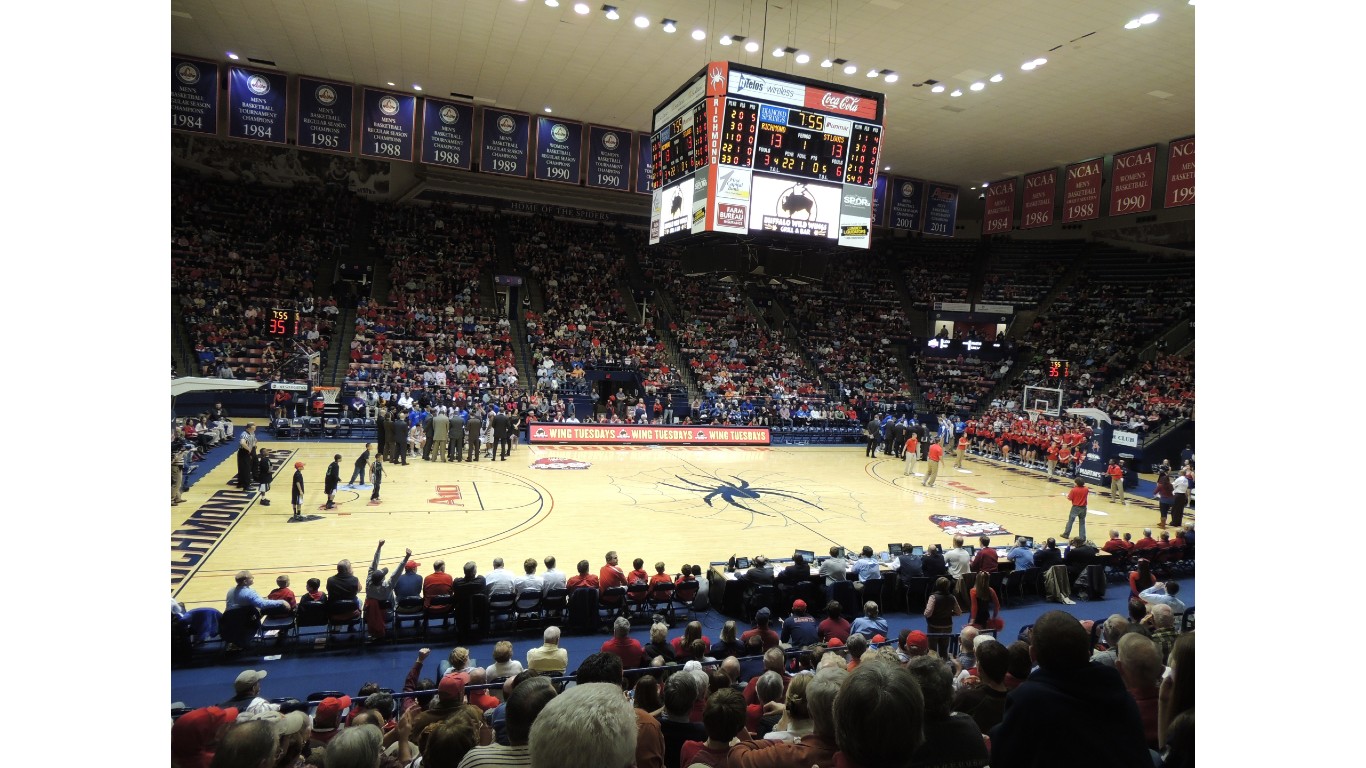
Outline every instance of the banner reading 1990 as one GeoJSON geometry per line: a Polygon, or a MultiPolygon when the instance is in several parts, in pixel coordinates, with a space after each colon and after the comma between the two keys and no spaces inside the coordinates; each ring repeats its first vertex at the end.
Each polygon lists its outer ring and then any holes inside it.
{"type": "Polygon", "coordinates": [[[582,124],[542,116],[538,117],[534,178],[538,180],[578,184],[580,175],[582,152],[582,124]]]}
{"type": "Polygon", "coordinates": [[[1021,213],[1021,229],[1029,229],[1050,226],[1053,222],[1056,199],[1057,175],[1055,168],[1029,174],[1024,177],[1023,198],[1021,213]]]}
{"type": "Polygon", "coordinates": [[[1167,180],[1163,206],[1168,208],[1195,204],[1195,137],[1171,141],[1168,147],[1167,180]]]}
{"type": "Polygon", "coordinates": [[[631,152],[632,133],[626,131],[597,126],[589,126],[588,164],[586,186],[628,192],[630,188],[631,152]]]}
{"type": "Polygon", "coordinates": [[[233,66],[229,71],[229,128],[228,135],[233,138],[245,139],[280,144],[286,144],[287,75],[278,73],[249,70],[233,66]]]}
{"type": "Polygon", "coordinates": [[[484,108],[482,112],[482,130],[480,171],[484,172],[523,177],[528,177],[529,133],[529,114],[484,108]]]}
{"type": "Polygon", "coordinates": [[[650,135],[646,133],[636,133],[635,138],[636,152],[635,169],[636,182],[634,192],[649,195],[653,194],[652,179],[650,135]]]}
{"type": "Polygon", "coordinates": [[[466,170],[472,168],[474,111],[473,106],[435,99],[426,98],[424,104],[420,159],[424,163],[466,170]]]}
{"type": "Polygon", "coordinates": [[[1157,149],[1155,145],[1114,155],[1109,215],[1113,216],[1143,213],[1152,209],[1157,149]]]}
{"type": "Polygon", "coordinates": [[[959,188],[955,185],[930,182],[926,185],[927,191],[927,201],[925,210],[923,230],[924,234],[948,237],[952,237],[955,230],[959,188]]]}
{"type": "Polygon", "coordinates": [[[892,189],[889,206],[887,226],[891,228],[913,231],[920,231],[922,222],[925,185],[921,179],[897,178],[891,181],[892,189]]]}
{"type": "Polygon", "coordinates": [[[298,81],[300,93],[296,127],[297,146],[301,148],[338,152],[348,154],[352,153],[352,144],[354,116],[354,89],[351,85],[329,82],[301,76],[298,81]]]}
{"type": "Polygon", "coordinates": [[[366,88],[364,92],[361,125],[361,155],[380,159],[413,162],[416,96],[379,91],[366,88]]]}
{"type": "Polygon", "coordinates": [[[985,210],[982,222],[982,234],[993,234],[1010,231],[1013,225],[1013,218],[1016,187],[1015,179],[1011,178],[989,184],[986,196],[985,210]]]}
{"type": "Polygon", "coordinates": [[[173,57],[171,61],[172,66],[171,81],[171,125],[172,129],[213,135],[217,132],[218,102],[218,64],[198,60],[173,57]]]}

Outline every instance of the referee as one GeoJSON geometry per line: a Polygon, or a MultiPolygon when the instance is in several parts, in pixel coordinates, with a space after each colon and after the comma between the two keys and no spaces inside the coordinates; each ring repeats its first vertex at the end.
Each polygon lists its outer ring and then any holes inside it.
{"type": "Polygon", "coordinates": [[[254,423],[248,423],[240,439],[237,454],[237,485],[239,490],[246,491],[252,486],[253,468],[253,459],[257,446],[254,423]]]}

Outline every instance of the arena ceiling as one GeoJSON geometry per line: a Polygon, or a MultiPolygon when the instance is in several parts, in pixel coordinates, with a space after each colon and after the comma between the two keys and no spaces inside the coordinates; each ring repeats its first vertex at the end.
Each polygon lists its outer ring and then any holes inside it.
{"type": "Polygon", "coordinates": [[[647,131],[652,108],[708,61],[724,59],[888,94],[883,164],[902,174],[969,186],[1195,133],[1195,6],[1183,0],[869,0],[613,0],[621,19],[608,20],[600,0],[581,16],[572,0],[548,7],[545,0],[171,0],[171,51],[225,62],[227,52],[272,63],[277,70],[403,90],[443,97],[462,93],[478,102],[540,114],[547,107],[567,119],[647,131]],[[775,48],[795,48],[812,56],[809,64],[772,56],[775,48]],[[758,52],[718,42],[726,34],[759,41],[758,52]],[[853,75],[818,65],[824,59],[845,59],[859,68],[853,75]],[[896,83],[867,77],[868,69],[896,72],[896,83]],[[1130,31],[1124,24],[1150,12],[1159,18],[1130,31]],[[1048,62],[1029,72],[1020,66],[1041,56],[1048,62]],[[932,93],[928,79],[945,84],[944,93],[932,93]],[[674,34],[661,28],[665,18],[676,21],[674,34]],[[632,22],[638,15],[650,20],[643,30],[632,22]],[[694,29],[706,32],[703,42],[691,37],[694,29]]]}

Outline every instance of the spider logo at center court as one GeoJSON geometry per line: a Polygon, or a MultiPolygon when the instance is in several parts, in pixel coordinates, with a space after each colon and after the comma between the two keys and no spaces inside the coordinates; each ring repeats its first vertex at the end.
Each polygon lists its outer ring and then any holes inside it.
{"type": "Polygon", "coordinates": [[[772,517],[771,513],[753,509],[740,501],[760,501],[766,496],[780,497],[801,503],[819,509],[817,505],[803,499],[790,492],[777,488],[751,486],[749,482],[737,476],[731,476],[732,482],[724,479],[720,476],[706,478],[711,484],[698,483],[678,475],[673,476],[686,486],[680,486],[665,482],[659,484],[666,487],[705,494],[702,500],[709,506],[714,507],[713,499],[718,497],[731,505],[755,514],[772,517]]]}

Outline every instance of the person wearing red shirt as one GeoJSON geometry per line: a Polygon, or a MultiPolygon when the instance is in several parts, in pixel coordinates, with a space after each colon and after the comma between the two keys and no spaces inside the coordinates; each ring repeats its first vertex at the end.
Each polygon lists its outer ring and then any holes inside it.
{"type": "Polygon", "coordinates": [[[1072,459],[1072,453],[1070,448],[1064,442],[1058,454],[1058,463],[1061,469],[1062,476],[1069,476],[1072,459]]]}
{"type": "MultiPolygon", "coordinates": [[[[616,551],[609,551],[605,556],[606,563],[600,568],[599,577],[599,587],[603,592],[614,587],[624,587],[628,585],[628,581],[626,575],[617,563],[619,559],[616,551]]],[[[617,600],[605,600],[602,602],[617,602],[617,600]]],[[[627,669],[631,668],[628,664],[627,669]]]]}
{"type": "Polygon", "coordinates": [[[966,432],[958,438],[957,449],[955,464],[955,468],[961,469],[963,464],[963,459],[970,442],[966,432]]]}
{"type": "Polygon", "coordinates": [[[1137,550],[1154,549],[1158,547],[1158,542],[1152,538],[1152,530],[1146,527],[1143,532],[1144,536],[1134,543],[1134,548],[1137,550]]]}
{"type": "Polygon", "coordinates": [[[1124,496],[1123,481],[1124,483],[1124,469],[1116,459],[1111,459],[1108,467],[1106,473],[1110,478],[1111,489],[1110,500],[1112,504],[1117,498],[1122,505],[1127,505],[1124,496]]]}
{"type": "Polygon", "coordinates": [[[1115,529],[1111,529],[1109,538],[1102,547],[1103,551],[1108,552],[1117,557],[1126,553],[1134,545],[1121,539],[1119,531],[1115,529]]]}
{"type": "Polygon", "coordinates": [[[1072,506],[1064,533],[1063,538],[1070,538],[1073,521],[1079,521],[1079,535],[1082,540],[1086,541],[1086,518],[1089,490],[1086,486],[1083,478],[1078,477],[1074,479],[1074,486],[1067,495],[1072,506]]]}
{"type": "Polygon", "coordinates": [[[999,569],[999,556],[995,549],[990,546],[990,538],[984,535],[979,537],[980,547],[971,561],[970,566],[971,572],[983,572],[990,573],[999,569]]]}
{"type": "Polygon", "coordinates": [[[1055,440],[1050,442],[1048,448],[1046,456],[1046,473],[1049,477],[1053,476],[1055,470],[1059,459],[1059,448],[1058,444],[1055,440]]]}
{"type": "Polygon", "coordinates": [[[936,480],[943,455],[943,448],[939,439],[935,439],[928,449],[927,460],[926,476],[922,484],[927,487],[933,487],[936,480]]]}
{"type": "Polygon", "coordinates": [[[643,666],[644,650],[640,642],[633,638],[629,637],[630,627],[630,622],[625,616],[618,616],[615,620],[613,626],[613,638],[603,643],[600,648],[600,652],[611,653],[621,659],[624,669],[635,669],[643,666]]]}
{"type": "Polygon", "coordinates": [[[424,607],[430,607],[430,600],[432,596],[452,594],[454,581],[453,577],[444,571],[445,565],[444,560],[438,560],[433,563],[434,572],[423,579],[424,607]]]}
{"type": "Polygon", "coordinates": [[[851,629],[851,624],[841,616],[841,605],[836,601],[830,601],[826,608],[827,618],[819,624],[817,630],[819,639],[827,643],[832,639],[837,639],[842,643],[848,640],[851,629]]]}
{"type": "Polygon", "coordinates": [[[590,563],[586,560],[581,560],[577,566],[578,573],[567,580],[566,585],[566,589],[573,590],[581,587],[594,588],[599,588],[599,581],[597,576],[589,573],[590,563]]]}
{"type": "Polygon", "coordinates": [[[762,645],[763,650],[780,647],[780,639],[778,634],[769,627],[771,612],[769,608],[764,607],[755,612],[754,627],[741,635],[740,640],[747,645],[752,637],[759,637],[762,645]]]}

